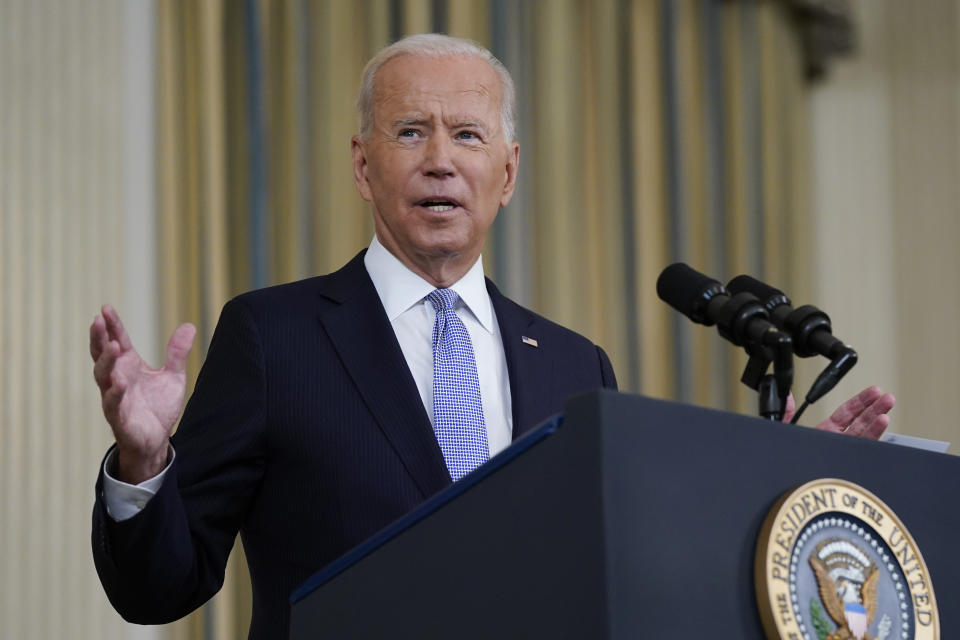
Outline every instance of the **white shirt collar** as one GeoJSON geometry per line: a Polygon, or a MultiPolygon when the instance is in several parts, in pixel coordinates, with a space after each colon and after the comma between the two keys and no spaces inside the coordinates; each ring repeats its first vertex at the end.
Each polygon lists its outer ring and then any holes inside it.
{"type": "MultiPolygon", "coordinates": [[[[431,284],[412,271],[384,247],[375,234],[364,257],[364,263],[387,314],[388,319],[392,322],[400,315],[422,300],[436,288],[431,284]]],[[[481,256],[466,274],[450,287],[458,294],[463,303],[487,332],[494,332],[492,304],[486,287],[481,256]]]]}

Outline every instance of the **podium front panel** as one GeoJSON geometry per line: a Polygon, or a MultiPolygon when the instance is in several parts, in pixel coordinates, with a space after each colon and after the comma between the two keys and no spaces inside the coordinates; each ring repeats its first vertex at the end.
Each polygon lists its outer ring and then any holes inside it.
{"type": "Polygon", "coordinates": [[[906,524],[924,554],[938,599],[943,637],[960,637],[960,622],[949,603],[960,602],[960,557],[950,545],[960,522],[955,504],[960,486],[960,458],[626,394],[595,392],[570,401],[563,424],[506,454],[503,464],[496,457],[469,488],[450,487],[451,497],[339,572],[299,596],[293,610],[291,638],[323,637],[512,638],[763,637],[753,586],[753,554],[763,519],[781,494],[814,478],[833,477],[857,483],[880,497],[906,524]]]}

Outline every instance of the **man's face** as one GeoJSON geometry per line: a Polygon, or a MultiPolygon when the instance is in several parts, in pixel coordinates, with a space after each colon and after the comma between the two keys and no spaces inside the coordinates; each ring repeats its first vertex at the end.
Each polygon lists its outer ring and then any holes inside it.
{"type": "Polygon", "coordinates": [[[373,124],[366,135],[353,137],[354,177],[362,198],[371,202],[377,234],[383,245],[408,266],[422,275],[434,275],[437,265],[470,268],[482,250],[485,235],[500,207],[506,205],[513,194],[519,151],[517,143],[505,141],[500,118],[501,87],[497,73],[484,61],[469,57],[437,59],[402,54],[388,61],[378,71],[375,82],[373,124]]]}

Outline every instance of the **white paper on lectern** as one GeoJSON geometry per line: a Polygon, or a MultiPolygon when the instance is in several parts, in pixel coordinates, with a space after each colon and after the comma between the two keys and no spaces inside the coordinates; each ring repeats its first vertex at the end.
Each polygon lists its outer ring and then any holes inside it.
{"type": "Polygon", "coordinates": [[[950,442],[929,439],[893,433],[885,433],[880,439],[880,441],[941,453],[945,453],[950,445],[950,442]]]}

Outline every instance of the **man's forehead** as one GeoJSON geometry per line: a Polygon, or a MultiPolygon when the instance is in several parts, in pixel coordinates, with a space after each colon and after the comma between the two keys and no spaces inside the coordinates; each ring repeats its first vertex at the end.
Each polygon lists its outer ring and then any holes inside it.
{"type": "Polygon", "coordinates": [[[441,101],[445,103],[462,105],[468,109],[484,108],[496,104],[496,98],[489,88],[476,86],[468,88],[458,88],[427,86],[423,87],[407,84],[395,87],[385,87],[382,92],[375,93],[375,102],[398,108],[417,109],[436,101],[441,101]]]}
{"type": "Polygon", "coordinates": [[[487,103],[499,101],[499,78],[489,64],[481,59],[472,57],[432,58],[407,55],[402,55],[389,60],[377,73],[374,83],[374,101],[379,104],[389,102],[398,105],[413,105],[431,100],[455,100],[467,102],[487,103]]]}

